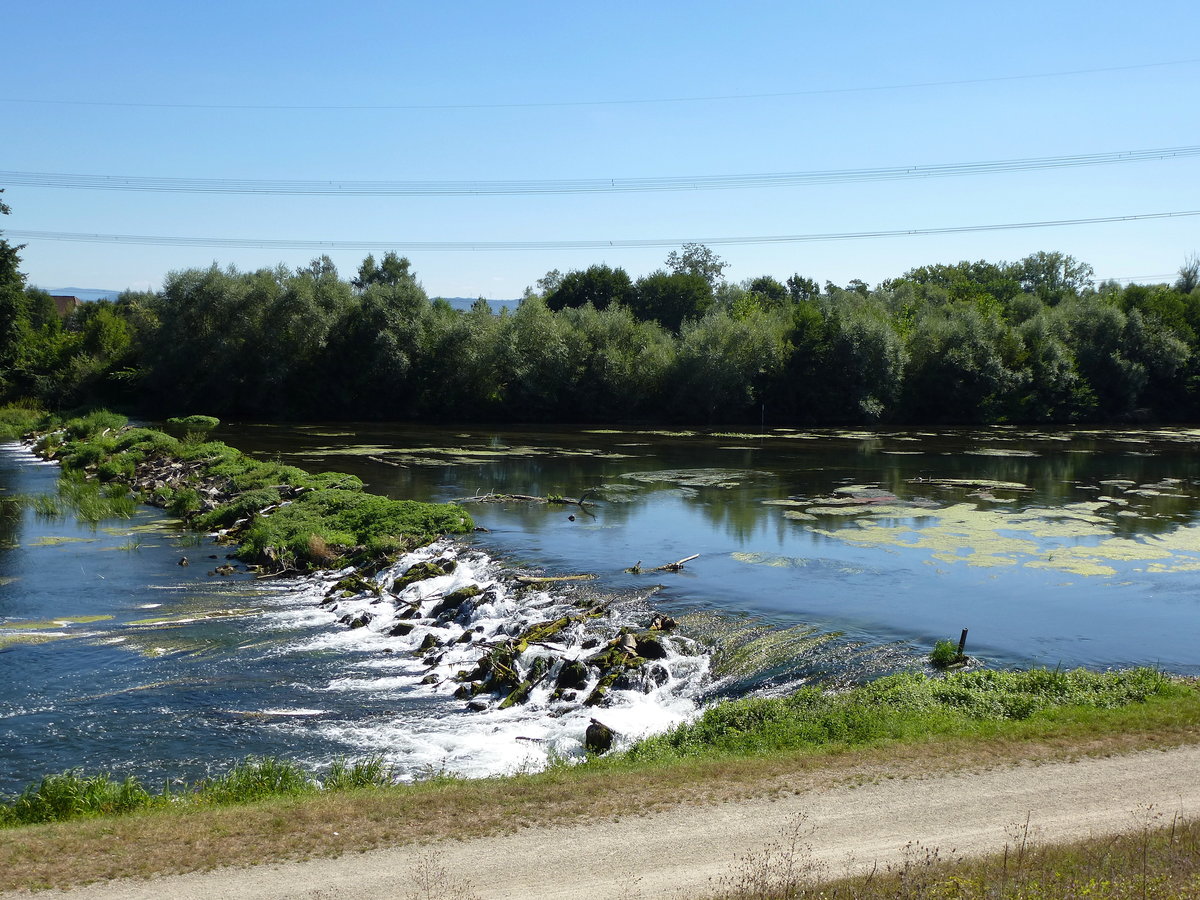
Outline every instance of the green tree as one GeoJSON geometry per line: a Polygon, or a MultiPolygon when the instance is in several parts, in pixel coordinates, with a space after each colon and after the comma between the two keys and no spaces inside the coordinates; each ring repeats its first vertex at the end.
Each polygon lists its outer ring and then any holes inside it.
{"type": "Polygon", "coordinates": [[[1044,303],[1055,305],[1070,295],[1076,295],[1093,285],[1094,269],[1088,264],[1077,260],[1072,256],[1058,252],[1039,251],[1025,258],[1014,265],[1013,271],[1023,290],[1037,295],[1044,303]]]}
{"type": "MultiPolygon", "coordinates": [[[[12,388],[12,374],[29,329],[28,302],[25,293],[25,276],[19,271],[20,261],[19,252],[24,245],[13,246],[0,236],[0,393],[10,392],[12,388]]],[[[0,199],[0,214],[10,214],[10,207],[0,199]]]]}
{"type": "Polygon", "coordinates": [[[736,319],[728,310],[717,308],[702,318],[685,321],[681,330],[675,376],[675,409],[703,410],[708,422],[756,420],[769,386],[783,370],[791,349],[788,343],[789,318],[785,313],[754,310],[736,319]]]}
{"type": "Polygon", "coordinates": [[[613,269],[606,265],[594,265],[585,270],[574,270],[561,277],[556,287],[544,296],[547,307],[555,311],[567,308],[577,308],[589,304],[598,309],[604,309],[612,303],[629,304],[634,295],[633,285],[629,276],[623,268],[613,269]]]}
{"type": "MultiPolygon", "coordinates": [[[[360,266],[357,275],[351,282],[356,289],[362,291],[373,285],[397,286],[405,282],[416,282],[416,273],[411,270],[411,264],[407,257],[401,257],[392,251],[387,251],[381,263],[377,264],[373,254],[368,255],[360,266]]],[[[320,258],[328,261],[328,256],[320,258]]]]}
{"type": "Polygon", "coordinates": [[[712,290],[721,281],[723,272],[729,264],[704,245],[699,243],[684,243],[679,251],[671,251],[666,260],[666,266],[674,274],[696,275],[702,277],[712,290]]]}
{"type": "Polygon", "coordinates": [[[713,306],[713,292],[710,283],[699,274],[658,270],[639,279],[636,284],[636,291],[631,304],[636,315],[643,320],[653,320],[673,331],[679,331],[684,321],[702,317],[713,306]]]}
{"type": "Polygon", "coordinates": [[[909,360],[906,375],[904,406],[908,419],[921,422],[984,422],[997,420],[1011,399],[1011,393],[1021,384],[1021,372],[1015,366],[1022,347],[1009,327],[997,314],[966,303],[958,303],[944,308],[928,307],[919,315],[908,341],[909,360]]]}

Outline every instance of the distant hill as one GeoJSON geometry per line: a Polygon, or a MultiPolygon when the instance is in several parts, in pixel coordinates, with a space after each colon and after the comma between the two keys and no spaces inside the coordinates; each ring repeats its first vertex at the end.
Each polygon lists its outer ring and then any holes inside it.
{"type": "Polygon", "coordinates": [[[74,296],[84,301],[107,300],[115,300],[121,292],[112,290],[93,289],[74,287],[64,287],[60,288],[43,288],[52,295],[59,295],[74,296]]]}
{"type": "MultiPolygon", "coordinates": [[[[480,298],[472,297],[443,297],[442,299],[451,305],[454,309],[468,310],[480,298]]],[[[501,309],[515,310],[521,301],[518,299],[504,299],[500,300],[486,300],[494,313],[499,313],[501,309]]]]}

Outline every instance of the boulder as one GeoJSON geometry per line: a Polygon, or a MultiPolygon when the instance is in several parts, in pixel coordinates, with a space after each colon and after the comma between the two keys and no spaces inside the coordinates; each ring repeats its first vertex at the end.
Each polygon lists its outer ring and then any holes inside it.
{"type": "Polygon", "coordinates": [[[588,673],[587,666],[581,662],[577,660],[564,662],[558,673],[555,684],[559,690],[582,689],[588,684],[588,673]]]}
{"type": "Polygon", "coordinates": [[[593,718],[585,731],[584,742],[585,749],[589,752],[600,754],[607,752],[613,745],[615,734],[612,730],[597,720],[593,718]]]}
{"type": "Polygon", "coordinates": [[[386,633],[390,636],[398,637],[399,636],[405,636],[412,632],[415,627],[411,622],[399,622],[391,627],[386,633]]]}
{"type": "Polygon", "coordinates": [[[363,628],[372,621],[373,617],[369,612],[362,612],[357,614],[347,613],[338,620],[352,629],[363,628]]]}

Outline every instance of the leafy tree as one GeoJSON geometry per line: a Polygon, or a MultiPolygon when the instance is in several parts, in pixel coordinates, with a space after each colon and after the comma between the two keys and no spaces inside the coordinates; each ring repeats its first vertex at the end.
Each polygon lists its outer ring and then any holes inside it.
{"type": "Polygon", "coordinates": [[[789,298],[788,289],[776,279],[768,275],[763,275],[749,281],[746,286],[747,290],[762,297],[766,306],[779,307],[785,305],[789,298]]]}
{"type": "Polygon", "coordinates": [[[1008,326],[996,313],[982,310],[975,305],[958,303],[944,308],[928,307],[920,314],[908,342],[909,357],[904,404],[907,416],[914,421],[933,422],[970,422],[993,421],[999,418],[1010,395],[1021,383],[1021,372],[1013,366],[1019,357],[1020,344],[1008,326]]]}
{"type": "Polygon", "coordinates": [[[672,339],[657,323],[638,321],[627,307],[612,305],[602,310],[587,306],[566,310],[563,315],[573,334],[570,344],[578,366],[578,392],[572,418],[595,419],[621,419],[646,413],[661,415],[662,396],[668,372],[675,356],[672,339]]]}
{"type": "MultiPolygon", "coordinates": [[[[25,277],[19,270],[20,261],[19,252],[24,245],[13,246],[0,236],[0,393],[11,389],[10,379],[12,371],[28,333],[29,325],[28,304],[24,289],[25,277]]],[[[10,207],[0,199],[0,214],[10,214],[10,207]]]]}
{"type": "Polygon", "coordinates": [[[557,290],[563,279],[563,273],[557,269],[552,269],[536,281],[538,291],[544,298],[549,296],[557,290]]]}
{"type": "Polygon", "coordinates": [[[411,271],[411,264],[407,257],[399,257],[394,251],[388,251],[379,265],[372,254],[368,255],[360,266],[356,277],[351,282],[356,289],[362,291],[375,284],[394,286],[407,282],[416,282],[416,273],[411,271]]]}
{"type": "Polygon", "coordinates": [[[743,420],[754,418],[768,386],[783,370],[791,348],[787,341],[789,321],[785,314],[755,310],[737,319],[728,310],[717,308],[702,318],[686,321],[681,330],[675,377],[675,409],[703,410],[709,422],[743,420]]]}
{"type": "Polygon", "coordinates": [[[702,277],[712,290],[721,279],[723,271],[729,264],[718,256],[707,246],[697,243],[684,243],[680,251],[671,251],[666,260],[666,266],[674,274],[696,275],[702,277]]]}
{"type": "Polygon", "coordinates": [[[501,345],[498,351],[498,362],[506,406],[510,414],[522,421],[549,420],[564,416],[571,418],[570,411],[575,398],[580,369],[579,359],[573,352],[570,330],[562,319],[547,307],[544,301],[536,295],[525,300],[505,322],[500,334],[501,345]]]}
{"type": "Polygon", "coordinates": [[[685,320],[702,317],[713,305],[713,293],[710,283],[699,274],[680,272],[669,273],[663,270],[658,270],[638,280],[635,294],[631,302],[635,314],[642,319],[655,321],[673,331],[678,331],[685,320]]]}
{"type": "Polygon", "coordinates": [[[613,269],[606,265],[594,265],[585,270],[574,270],[562,276],[554,290],[544,296],[547,307],[555,311],[567,308],[577,308],[589,304],[598,309],[604,309],[612,303],[629,304],[634,294],[632,281],[623,268],[613,269]]]}
{"type": "Polygon", "coordinates": [[[1060,302],[1069,295],[1078,294],[1093,284],[1094,270],[1089,264],[1075,260],[1072,256],[1058,252],[1038,251],[1015,264],[1013,271],[1023,290],[1037,295],[1044,302],[1052,305],[1060,302]]]}
{"type": "Polygon", "coordinates": [[[789,295],[793,301],[808,301],[820,295],[820,287],[817,282],[812,279],[802,276],[797,273],[789,277],[786,283],[789,295]]]}

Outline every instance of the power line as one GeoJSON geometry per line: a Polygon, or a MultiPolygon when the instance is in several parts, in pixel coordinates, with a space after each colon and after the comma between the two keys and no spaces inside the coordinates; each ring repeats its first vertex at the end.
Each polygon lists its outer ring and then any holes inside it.
{"type": "Polygon", "coordinates": [[[721,175],[478,181],[417,181],[281,180],[99,175],[14,171],[0,171],[0,184],[63,189],[144,192],[336,196],[478,196],[698,191],[892,181],[913,178],[958,177],[986,174],[1057,169],[1149,161],[1200,157],[1200,144],[1191,146],[959,163],[911,165],[887,167],[721,175]]]}
{"type": "Polygon", "coordinates": [[[1159,62],[961,79],[900,83],[871,86],[822,88],[803,90],[755,93],[638,98],[492,103],[422,104],[331,104],[327,105],[163,103],[124,101],[101,101],[36,98],[0,98],[1,103],[162,109],[307,111],[468,110],[546,108],[715,102],[863,93],[1053,78],[1198,64],[1200,57],[1159,62]]]}
{"type": "Polygon", "coordinates": [[[504,251],[606,249],[628,249],[676,247],[686,243],[698,243],[715,246],[829,242],[850,240],[1047,228],[1199,216],[1200,209],[1143,214],[995,224],[792,235],[608,240],[598,239],[570,241],[389,241],[325,241],[102,234],[79,232],[9,230],[6,235],[18,240],[170,246],[323,251],[375,251],[401,250],[413,252],[462,251],[504,251]]]}

